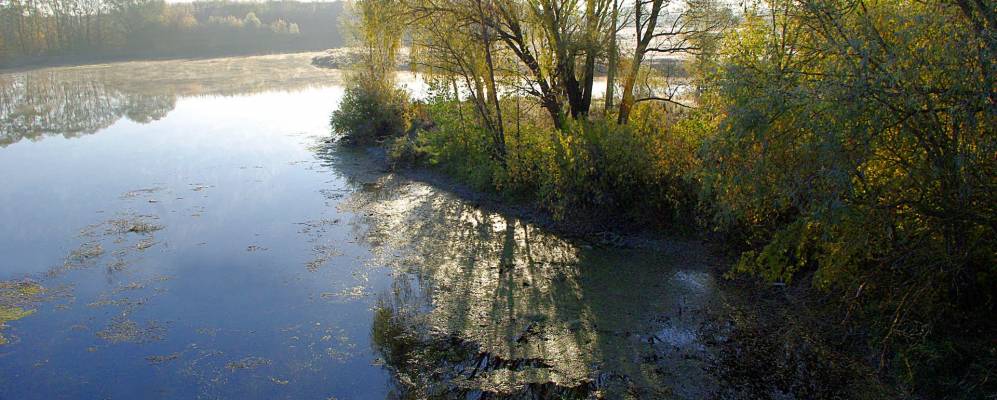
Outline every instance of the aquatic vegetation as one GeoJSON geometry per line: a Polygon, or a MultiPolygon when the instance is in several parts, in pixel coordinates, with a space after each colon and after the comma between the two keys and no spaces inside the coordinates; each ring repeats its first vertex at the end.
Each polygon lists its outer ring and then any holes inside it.
{"type": "Polygon", "coordinates": [[[114,273],[123,271],[128,268],[129,263],[122,258],[119,257],[112,260],[107,264],[107,268],[108,272],[114,273]]]}
{"type": "MultiPolygon", "coordinates": [[[[45,288],[35,283],[28,281],[0,281],[0,332],[6,327],[8,322],[18,320],[33,314],[36,310],[28,308],[41,300],[40,296],[45,292],[45,288]]],[[[1,334],[0,335],[0,345],[7,344],[8,340],[1,334]]]]}
{"type": "MultiPolygon", "coordinates": [[[[155,223],[157,216],[127,213],[115,218],[98,223],[89,225],[80,230],[79,237],[86,240],[76,248],[70,251],[62,265],[52,268],[46,272],[46,276],[53,277],[60,275],[74,269],[92,267],[96,261],[106,254],[105,245],[113,249],[110,253],[114,257],[106,263],[106,271],[110,273],[120,272],[126,270],[133,260],[128,259],[128,255],[136,251],[144,251],[159,243],[154,237],[154,233],[165,228],[155,223]],[[132,235],[139,236],[132,246],[125,245],[133,240],[132,235]]],[[[146,188],[137,192],[146,194],[146,188]]]]}
{"type": "Polygon", "coordinates": [[[157,355],[149,356],[145,357],[145,360],[154,365],[161,364],[167,362],[176,360],[180,357],[180,353],[173,353],[166,355],[157,355]]]}
{"type": "Polygon", "coordinates": [[[214,185],[209,185],[201,183],[191,183],[193,184],[189,184],[191,190],[196,192],[200,192],[210,188],[214,188],[214,185]]]}
{"type": "Polygon", "coordinates": [[[147,303],[148,299],[142,298],[137,299],[127,298],[120,298],[116,299],[109,297],[106,295],[101,295],[95,300],[87,304],[87,307],[95,308],[104,307],[117,307],[121,308],[125,311],[133,311],[147,303]]]}
{"type": "MultiPolygon", "coordinates": [[[[0,331],[6,326],[6,322],[17,320],[32,314],[35,310],[25,310],[19,307],[12,307],[0,306],[0,331]]],[[[0,344],[7,344],[7,339],[0,335],[0,344]]]]}
{"type": "Polygon", "coordinates": [[[101,244],[97,242],[88,242],[71,251],[67,257],[67,262],[75,264],[81,264],[104,255],[104,250],[101,244]]]}
{"type": "Polygon", "coordinates": [[[332,259],[343,255],[342,251],[336,246],[328,241],[325,236],[332,228],[340,224],[340,219],[321,219],[295,223],[300,226],[298,233],[307,237],[307,242],[314,244],[312,248],[312,258],[304,263],[304,267],[310,272],[316,272],[325,265],[332,259]]]}
{"type": "Polygon", "coordinates": [[[344,255],[340,250],[330,245],[320,245],[314,245],[312,252],[313,254],[313,258],[305,263],[305,268],[311,272],[315,272],[327,263],[330,259],[344,255]]]}
{"type": "Polygon", "coordinates": [[[271,376],[270,378],[269,376],[270,381],[278,385],[286,385],[290,383],[290,381],[289,380],[271,376]]]}
{"type": "Polygon", "coordinates": [[[125,193],[120,196],[121,199],[131,199],[141,197],[145,197],[151,194],[159,192],[165,189],[161,187],[153,187],[151,188],[147,188],[132,190],[125,193]]]}
{"type": "Polygon", "coordinates": [[[238,360],[229,362],[224,367],[232,371],[239,370],[255,369],[259,367],[271,365],[272,361],[266,358],[255,356],[249,356],[238,360]]]}
{"type": "Polygon", "coordinates": [[[135,246],[136,250],[142,251],[147,249],[159,243],[152,239],[143,239],[138,242],[135,246]]]}
{"type": "Polygon", "coordinates": [[[129,233],[148,234],[163,229],[163,226],[151,222],[157,217],[142,215],[135,215],[122,218],[109,220],[105,223],[107,226],[107,233],[112,234],[122,234],[129,233]]]}
{"type": "MultiPolygon", "coordinates": [[[[148,304],[153,297],[163,294],[166,290],[159,286],[152,285],[169,280],[171,276],[159,275],[143,280],[129,282],[99,293],[96,299],[86,304],[88,308],[116,307],[121,318],[126,317],[148,304]]],[[[112,326],[106,329],[101,337],[106,339],[113,337],[115,342],[129,334],[146,334],[150,337],[157,336],[158,324],[151,323],[145,329],[146,333],[133,330],[138,329],[137,325],[129,324],[115,326],[116,321],[112,321],[112,326]]]]}
{"type": "Polygon", "coordinates": [[[364,356],[365,352],[359,352],[357,343],[352,340],[345,329],[326,325],[321,323],[306,323],[280,328],[279,331],[288,335],[284,342],[287,346],[288,355],[292,355],[293,359],[287,367],[292,371],[319,371],[331,361],[338,364],[343,364],[359,356],[364,356]]]}
{"type": "MultiPolygon", "coordinates": [[[[310,237],[309,241],[314,242],[320,239],[323,234],[327,233],[330,228],[337,225],[341,222],[339,219],[322,219],[318,220],[295,223],[302,226],[298,233],[307,235],[310,237]]],[[[338,190],[336,192],[339,197],[337,199],[342,197],[343,193],[338,190]]],[[[325,193],[329,189],[323,189],[323,196],[325,193]]]]}
{"type": "Polygon", "coordinates": [[[319,294],[320,298],[331,302],[340,303],[354,302],[362,299],[370,295],[370,292],[369,288],[363,285],[356,285],[358,286],[347,287],[337,292],[323,292],[319,294]]]}
{"type": "Polygon", "coordinates": [[[134,321],[130,320],[125,316],[118,316],[113,318],[105,328],[97,332],[95,336],[111,343],[135,343],[142,344],[162,340],[165,333],[165,328],[156,321],[149,321],[142,325],[134,321]]]}

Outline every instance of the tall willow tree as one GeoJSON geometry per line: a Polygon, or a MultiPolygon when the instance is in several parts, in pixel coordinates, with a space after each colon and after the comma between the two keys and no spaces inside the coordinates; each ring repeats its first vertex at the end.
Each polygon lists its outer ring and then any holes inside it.
{"type": "MultiPolygon", "coordinates": [[[[591,106],[596,62],[605,56],[605,35],[600,34],[607,26],[611,2],[607,0],[545,0],[532,1],[510,0],[403,0],[407,25],[418,39],[414,44],[433,49],[427,56],[446,54],[449,58],[455,54],[439,52],[441,46],[458,47],[434,42],[439,38],[445,43],[479,43],[485,57],[494,59],[484,64],[485,68],[502,75],[521,74],[525,92],[534,97],[549,114],[554,125],[560,127],[565,116],[576,117],[587,115],[591,106]],[[504,70],[495,70],[495,60],[499,58],[513,61],[516,65],[504,70]],[[449,29],[444,38],[439,33],[439,29],[449,29]],[[447,25],[437,25],[441,21],[453,21],[447,25]]],[[[452,60],[438,59],[424,60],[427,64],[438,65],[450,64],[452,60]]]]}
{"type": "MultiPolygon", "coordinates": [[[[619,110],[619,123],[625,123],[634,104],[643,101],[674,101],[673,97],[655,96],[651,93],[641,92],[644,96],[637,96],[643,66],[648,59],[664,56],[681,58],[696,54],[699,49],[694,43],[697,36],[713,32],[721,27],[714,13],[696,12],[706,5],[716,6],[714,1],[698,0],[681,3],[671,0],[641,0],[630,3],[613,0],[429,0],[401,0],[403,5],[401,13],[407,16],[405,26],[424,39],[415,43],[435,47],[431,39],[437,30],[450,28],[447,41],[486,42],[495,44],[484,49],[516,62],[516,67],[500,72],[507,75],[519,74],[526,93],[534,97],[549,114],[554,125],[561,128],[564,118],[584,118],[589,114],[594,98],[594,80],[597,64],[609,64],[609,86],[614,84],[621,49],[628,57],[623,75],[623,95],[619,110]],[[620,29],[636,31],[635,43],[617,46],[620,29]],[[453,21],[446,26],[437,25],[441,20],[453,21]]],[[[428,64],[446,64],[449,60],[427,60],[428,64]]],[[[614,90],[607,86],[607,93],[612,97],[614,90]]]]}
{"type": "Polygon", "coordinates": [[[348,73],[348,80],[342,102],[331,118],[332,127],[350,141],[363,144],[380,141],[386,138],[399,135],[405,128],[406,122],[407,94],[395,86],[395,74],[396,60],[401,46],[402,30],[399,26],[397,9],[399,4],[397,0],[357,0],[351,3],[352,10],[350,14],[353,19],[346,21],[353,35],[353,45],[360,49],[358,61],[348,73]]]}
{"type": "Polygon", "coordinates": [[[394,82],[395,63],[401,46],[402,31],[396,8],[400,3],[395,0],[357,0],[351,3],[354,20],[350,21],[351,25],[349,31],[354,33],[354,45],[361,49],[360,54],[361,58],[357,64],[353,66],[356,73],[360,75],[358,81],[367,84],[378,84],[393,88],[394,82]]]}
{"type": "Polygon", "coordinates": [[[504,60],[497,47],[499,39],[490,25],[479,23],[491,9],[489,0],[450,0],[446,1],[435,1],[432,5],[410,1],[406,2],[407,10],[416,10],[415,15],[420,22],[411,32],[414,63],[429,73],[452,85],[454,99],[459,102],[466,98],[471,104],[479,126],[486,130],[490,138],[494,158],[500,161],[505,158],[505,139],[503,117],[499,99],[499,84],[496,78],[497,70],[507,70],[509,60],[504,60]],[[437,12],[446,8],[451,12],[437,12]]]}

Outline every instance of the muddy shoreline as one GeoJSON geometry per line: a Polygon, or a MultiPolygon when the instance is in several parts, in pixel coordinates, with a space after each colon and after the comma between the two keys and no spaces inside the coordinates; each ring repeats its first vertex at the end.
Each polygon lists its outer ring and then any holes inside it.
{"type": "Polygon", "coordinates": [[[527,202],[506,197],[496,193],[478,190],[456,181],[445,173],[426,167],[393,167],[388,159],[386,152],[382,147],[373,146],[354,150],[363,152],[373,165],[384,173],[394,173],[407,179],[428,184],[452,194],[470,203],[484,211],[500,213],[527,221],[555,234],[591,245],[663,251],[668,252],[704,252],[709,253],[711,265],[715,265],[720,273],[724,272],[733,260],[723,254],[721,249],[711,244],[709,240],[693,235],[670,235],[665,232],[649,230],[625,230],[620,221],[612,222],[576,219],[571,221],[558,221],[549,213],[527,202]]]}

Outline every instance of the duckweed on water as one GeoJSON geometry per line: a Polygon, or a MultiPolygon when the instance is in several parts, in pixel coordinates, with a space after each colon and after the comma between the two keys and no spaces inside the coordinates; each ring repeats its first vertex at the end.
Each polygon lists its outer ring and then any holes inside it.
{"type": "Polygon", "coordinates": [[[237,370],[254,369],[262,366],[266,366],[272,364],[271,360],[262,357],[254,356],[250,356],[239,360],[230,362],[226,364],[226,368],[233,371],[237,370]]]}
{"type": "Polygon", "coordinates": [[[137,233],[141,234],[150,233],[163,229],[162,225],[157,225],[146,220],[149,217],[143,216],[137,216],[133,218],[113,219],[108,221],[108,233],[120,234],[127,233],[137,233]]]}
{"type": "MultiPolygon", "coordinates": [[[[17,320],[32,314],[35,310],[25,310],[19,307],[0,307],[0,330],[6,327],[5,322],[10,321],[17,320]]],[[[0,345],[7,343],[7,339],[0,334],[0,345]]]]}
{"type": "Polygon", "coordinates": [[[129,191],[125,193],[120,196],[121,199],[129,199],[146,196],[163,190],[163,187],[153,187],[149,188],[146,188],[129,191]]]}
{"type": "MultiPolygon", "coordinates": [[[[34,313],[35,309],[27,309],[30,305],[40,301],[40,295],[46,290],[41,286],[32,282],[22,281],[2,281],[0,284],[0,332],[6,327],[6,322],[18,320],[34,313]]],[[[0,335],[0,345],[6,344],[7,340],[4,336],[0,335]]]]}
{"type": "Polygon", "coordinates": [[[135,322],[124,317],[115,317],[106,328],[96,333],[96,336],[111,343],[145,343],[162,340],[165,330],[160,324],[154,321],[148,321],[144,327],[135,322]]]}
{"type": "Polygon", "coordinates": [[[313,247],[313,259],[305,263],[306,269],[310,272],[316,272],[330,260],[333,258],[338,257],[343,255],[343,253],[334,247],[327,245],[317,245],[313,247]]]}
{"type": "Polygon", "coordinates": [[[190,184],[190,186],[191,191],[200,192],[210,188],[214,187],[214,185],[209,185],[198,183],[194,183],[190,184]]]}
{"type": "MultiPolygon", "coordinates": [[[[63,264],[52,268],[45,274],[49,277],[58,276],[71,270],[91,267],[99,259],[109,252],[114,258],[106,262],[106,268],[109,273],[124,271],[130,266],[130,260],[126,257],[136,251],[143,251],[160,243],[154,239],[154,232],[164,229],[164,226],[154,223],[159,218],[151,215],[142,215],[127,213],[115,218],[89,225],[80,230],[79,237],[86,240],[67,255],[63,264]],[[138,240],[133,242],[128,237],[132,234],[138,235],[138,240]],[[105,250],[105,246],[110,246],[110,250],[105,250]]],[[[133,194],[129,196],[138,196],[133,194]]]]}
{"type": "Polygon", "coordinates": [[[178,359],[180,357],[180,353],[174,353],[166,355],[158,355],[148,356],[144,359],[150,363],[150,364],[155,365],[160,364],[178,359]]]}
{"type": "Polygon", "coordinates": [[[153,246],[159,242],[157,242],[151,239],[143,239],[136,244],[136,249],[140,251],[147,249],[153,246]]]}
{"type": "Polygon", "coordinates": [[[272,382],[278,385],[285,385],[289,384],[289,380],[279,378],[271,376],[270,378],[271,382],[272,382]]]}
{"type": "Polygon", "coordinates": [[[104,249],[100,243],[93,242],[89,242],[83,244],[79,247],[71,251],[67,258],[67,262],[74,264],[81,264],[93,259],[97,258],[104,254],[104,249]]]}

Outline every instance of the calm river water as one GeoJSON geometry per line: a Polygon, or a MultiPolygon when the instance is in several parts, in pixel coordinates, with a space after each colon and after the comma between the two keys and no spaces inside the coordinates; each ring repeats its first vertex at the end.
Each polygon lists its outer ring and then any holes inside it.
{"type": "Polygon", "coordinates": [[[341,149],[329,142],[328,118],[343,94],[340,72],[310,68],[304,55],[189,61],[140,62],[0,74],[0,343],[0,399],[158,399],[218,398],[357,399],[496,396],[581,397],[701,398],[717,385],[706,371],[712,350],[701,328],[717,296],[706,262],[689,249],[624,250],[570,241],[509,216],[482,210],[442,189],[386,172],[364,152],[341,149]]]}

